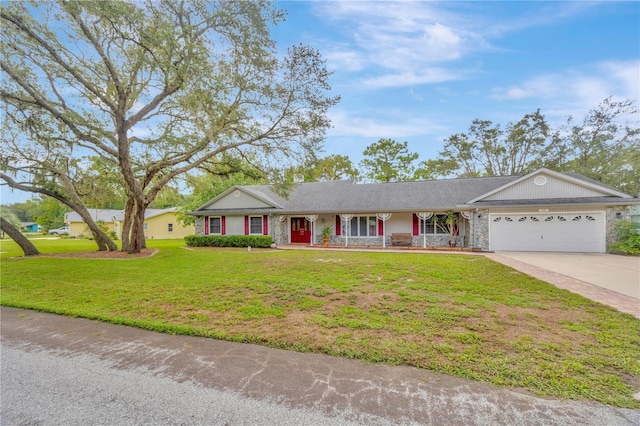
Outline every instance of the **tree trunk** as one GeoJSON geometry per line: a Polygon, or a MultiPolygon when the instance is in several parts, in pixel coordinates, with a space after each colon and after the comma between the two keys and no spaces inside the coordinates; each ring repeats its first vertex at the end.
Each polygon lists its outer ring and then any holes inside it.
{"type": "Polygon", "coordinates": [[[133,208],[134,202],[131,197],[127,197],[127,201],[124,210],[124,215],[121,233],[122,251],[129,252],[131,229],[131,218],[130,214],[133,208]]]}
{"type": "Polygon", "coordinates": [[[132,228],[130,246],[128,253],[140,253],[143,248],[145,248],[144,225],[144,209],[138,206],[133,216],[132,228]]]}
{"type": "Polygon", "coordinates": [[[84,209],[80,209],[80,211],[77,211],[89,229],[93,236],[95,241],[98,246],[98,251],[117,251],[118,249],[117,245],[107,236],[103,230],[99,228],[93,220],[88,212],[84,209]]]}
{"type": "Polygon", "coordinates": [[[0,173],[0,178],[7,183],[9,187],[25,191],[49,196],[59,201],[78,213],[90,230],[98,247],[99,252],[107,250],[114,251],[118,250],[117,246],[95,223],[89,212],[80,199],[67,176],[59,176],[71,195],[67,196],[62,195],[59,191],[54,191],[43,188],[39,188],[28,185],[20,184],[4,173],[0,173]]]}
{"type": "Polygon", "coordinates": [[[146,243],[144,233],[144,216],[146,208],[142,203],[137,202],[133,199],[129,198],[125,207],[125,217],[123,225],[122,246],[122,250],[131,254],[140,253],[143,248],[146,248],[146,243]]]}
{"type": "Polygon", "coordinates": [[[9,222],[4,219],[5,218],[0,217],[0,228],[9,235],[11,239],[17,243],[23,251],[25,256],[28,256],[40,254],[36,247],[14,226],[9,222]]]}

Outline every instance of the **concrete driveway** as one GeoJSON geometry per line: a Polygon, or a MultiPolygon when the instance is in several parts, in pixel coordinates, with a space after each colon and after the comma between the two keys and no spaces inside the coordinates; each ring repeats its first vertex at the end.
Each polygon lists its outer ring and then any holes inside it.
{"type": "Polygon", "coordinates": [[[526,252],[500,252],[486,254],[491,258],[535,277],[589,298],[609,305],[640,318],[640,256],[625,256],[597,253],[526,252]]]}

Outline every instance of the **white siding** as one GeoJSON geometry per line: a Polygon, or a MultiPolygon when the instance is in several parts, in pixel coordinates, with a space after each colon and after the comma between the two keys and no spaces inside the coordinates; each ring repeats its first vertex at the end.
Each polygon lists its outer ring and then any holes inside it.
{"type": "Polygon", "coordinates": [[[237,191],[238,196],[236,197],[233,191],[221,199],[216,201],[214,204],[207,206],[207,209],[232,209],[255,208],[272,207],[272,206],[245,193],[241,191],[237,191]]]}
{"type": "Polygon", "coordinates": [[[413,230],[412,213],[393,213],[390,219],[386,221],[385,226],[385,233],[388,237],[393,233],[411,233],[413,230]]]}
{"type": "Polygon", "coordinates": [[[599,191],[554,177],[546,174],[539,174],[516,184],[508,187],[484,199],[487,200],[509,200],[532,199],[561,198],[589,197],[606,195],[599,191]],[[537,185],[534,180],[540,177],[546,178],[546,182],[542,185],[537,185]]]}
{"type": "Polygon", "coordinates": [[[226,235],[244,235],[244,216],[226,216],[226,235]]]}

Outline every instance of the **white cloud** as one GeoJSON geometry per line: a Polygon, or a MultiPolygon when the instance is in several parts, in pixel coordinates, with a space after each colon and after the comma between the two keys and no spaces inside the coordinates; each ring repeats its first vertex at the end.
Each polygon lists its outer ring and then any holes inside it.
{"type": "Polygon", "coordinates": [[[362,57],[353,51],[350,51],[345,48],[342,49],[338,48],[327,52],[324,56],[329,63],[331,69],[337,69],[351,71],[357,71],[363,69],[362,57]]]}
{"type": "Polygon", "coordinates": [[[354,115],[347,111],[334,109],[329,113],[333,128],[328,131],[328,136],[335,137],[364,137],[376,140],[383,137],[388,137],[396,139],[405,138],[418,135],[433,134],[442,131],[442,127],[434,124],[430,119],[423,117],[409,116],[406,111],[388,111],[378,116],[383,116],[387,119],[384,121],[374,118],[362,116],[354,115]]]}
{"type": "Polygon", "coordinates": [[[393,87],[412,86],[433,83],[441,83],[449,81],[457,80],[461,78],[461,74],[454,71],[450,71],[442,68],[432,68],[413,72],[415,71],[411,71],[395,74],[390,73],[375,77],[364,78],[362,82],[364,86],[375,87],[393,87]]]}
{"type": "Polygon", "coordinates": [[[536,76],[515,86],[493,88],[491,98],[498,100],[517,100],[529,98],[537,98],[549,101],[558,100],[590,105],[596,105],[605,98],[609,96],[625,99],[634,99],[639,100],[640,94],[639,84],[640,66],[640,61],[609,61],[599,63],[580,69],[572,69],[536,76]]]}
{"type": "Polygon", "coordinates": [[[379,69],[379,76],[365,78],[365,84],[370,86],[391,87],[444,82],[462,78],[460,73],[445,70],[445,64],[460,59],[469,53],[485,48],[488,44],[481,35],[465,28],[457,16],[428,2],[364,2],[347,1],[343,2],[324,2],[318,5],[318,14],[328,21],[339,22],[342,28],[348,28],[347,34],[340,34],[349,41],[333,44],[328,40],[322,40],[322,50],[332,68],[356,71],[372,67],[379,69]]]}

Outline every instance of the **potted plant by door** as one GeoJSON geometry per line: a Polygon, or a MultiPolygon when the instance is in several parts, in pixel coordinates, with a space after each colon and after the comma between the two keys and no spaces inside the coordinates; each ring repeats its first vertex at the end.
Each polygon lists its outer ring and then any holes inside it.
{"type": "Polygon", "coordinates": [[[332,231],[331,227],[328,224],[324,223],[321,232],[324,246],[327,247],[329,242],[329,239],[331,235],[332,231]]]}
{"type": "Polygon", "coordinates": [[[456,237],[458,234],[458,225],[459,219],[456,213],[451,210],[446,212],[444,219],[444,224],[446,225],[449,235],[449,247],[455,247],[457,243],[456,242],[456,237]]]}

